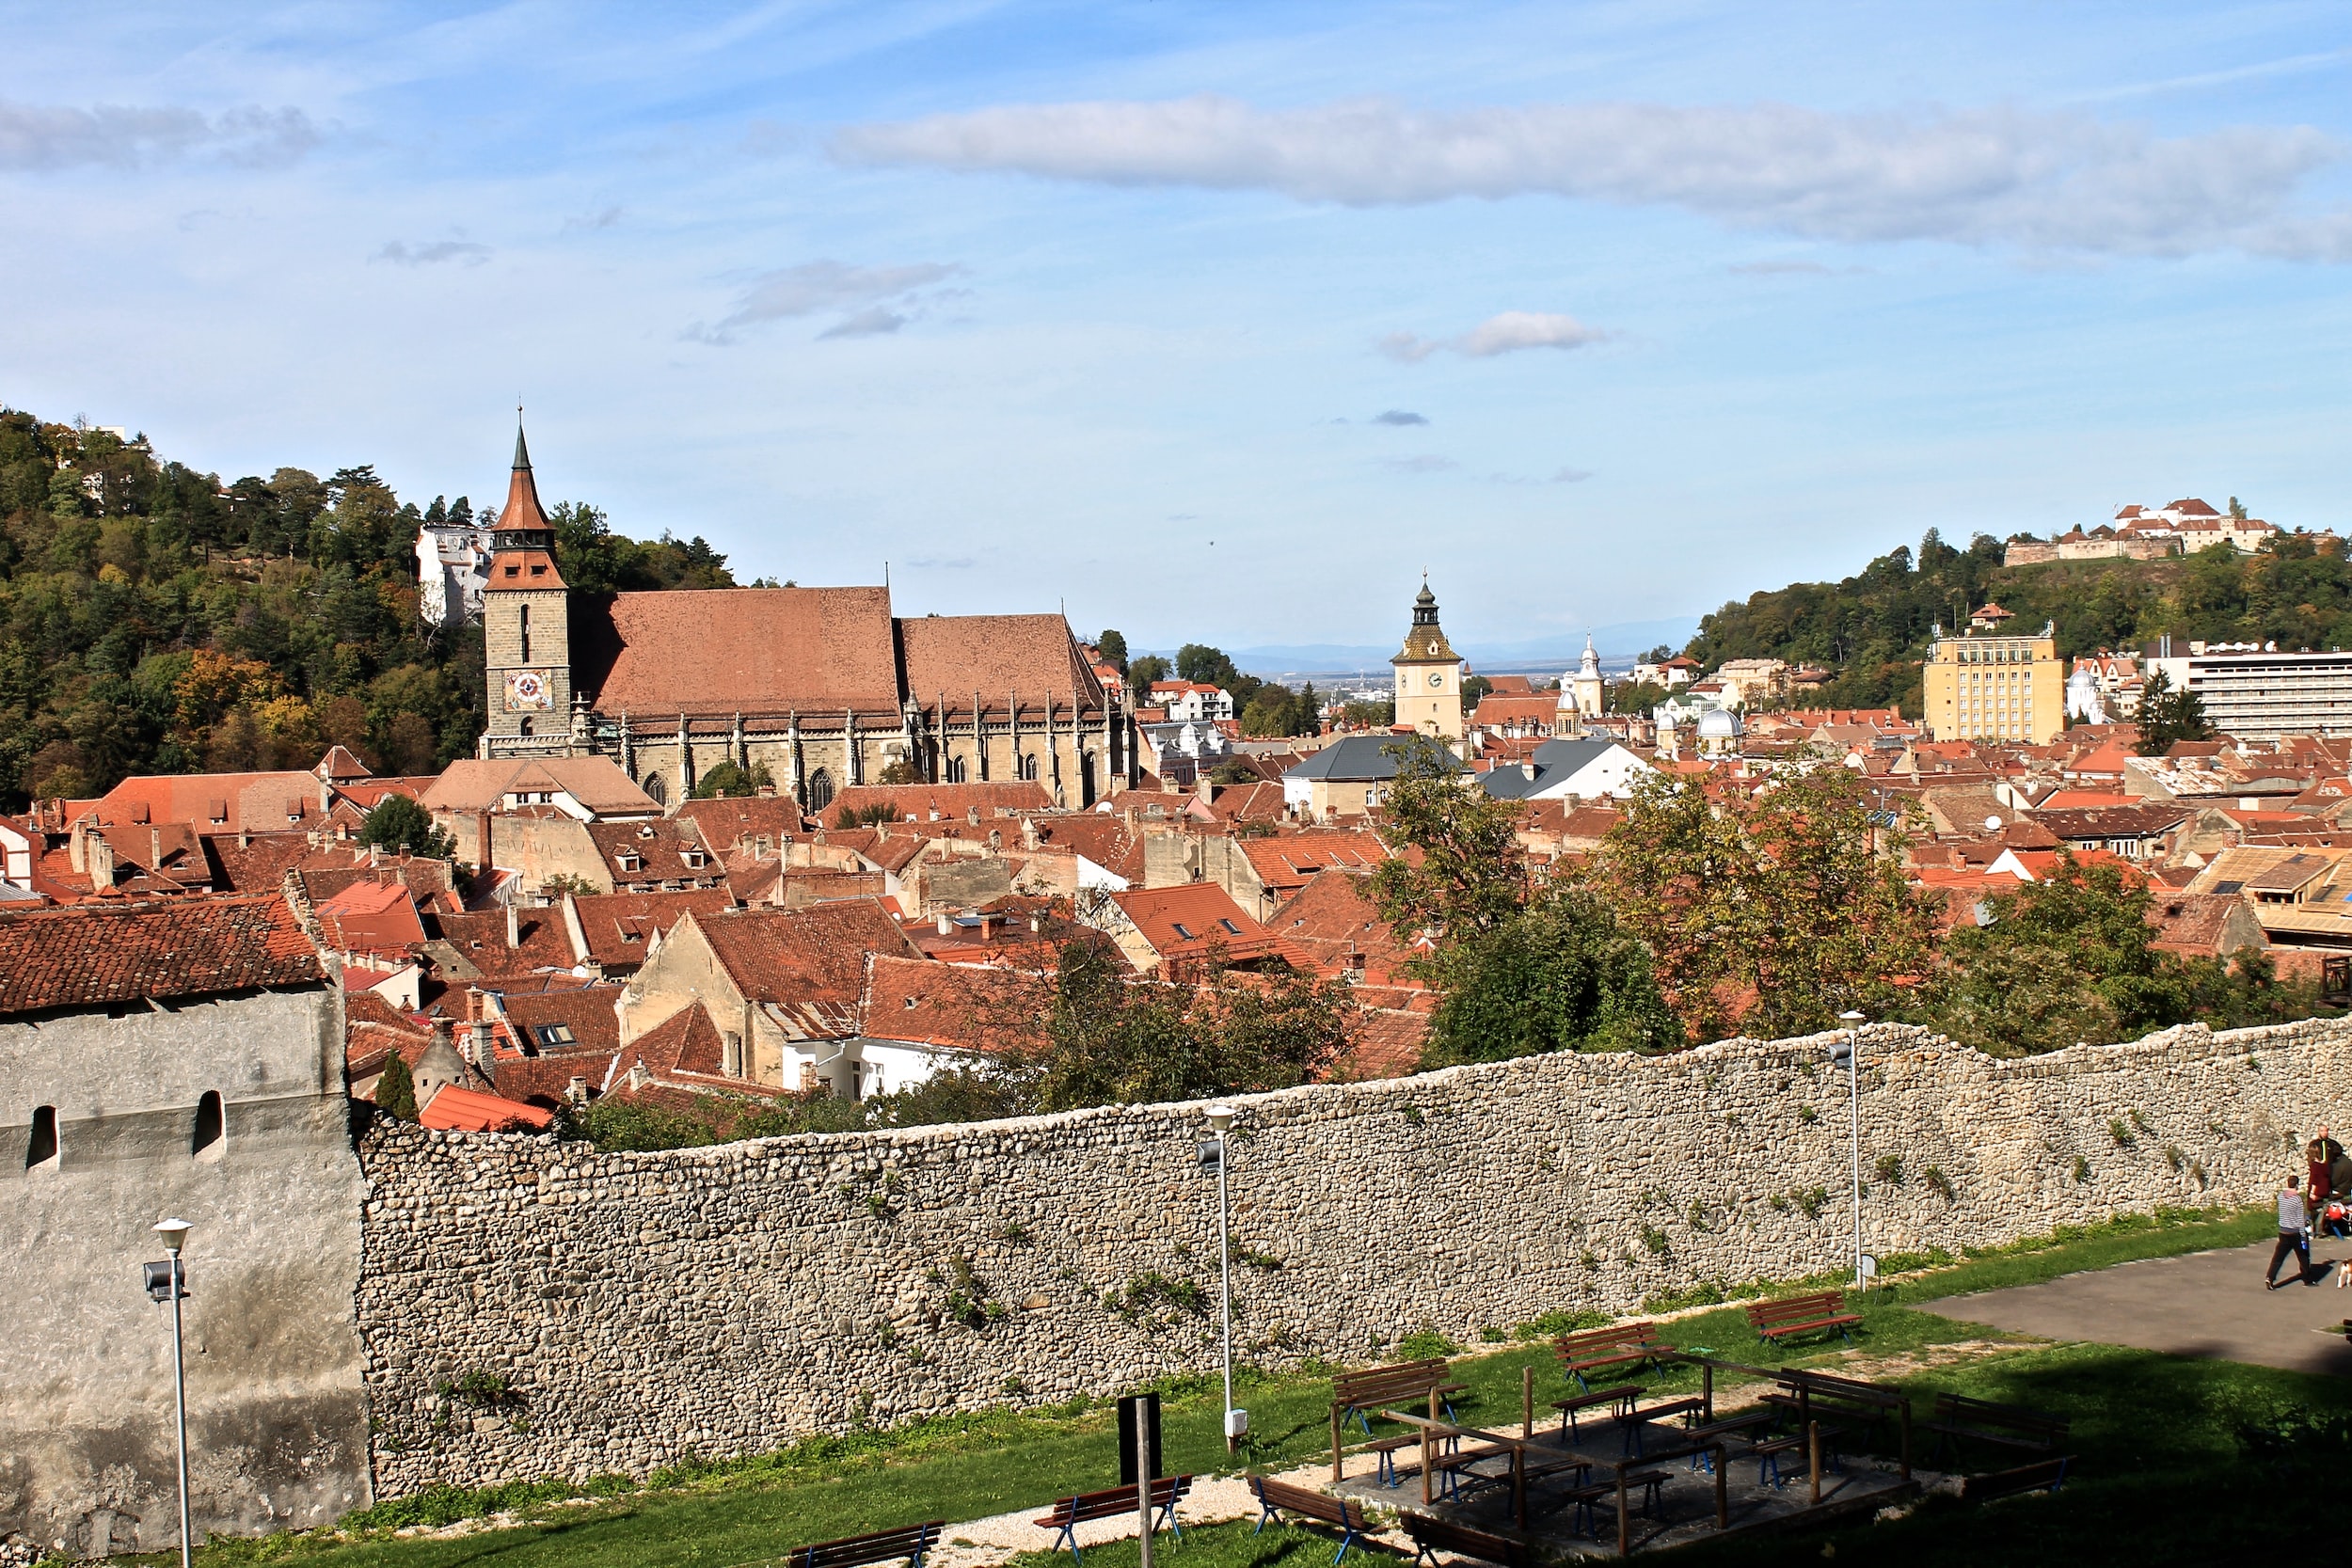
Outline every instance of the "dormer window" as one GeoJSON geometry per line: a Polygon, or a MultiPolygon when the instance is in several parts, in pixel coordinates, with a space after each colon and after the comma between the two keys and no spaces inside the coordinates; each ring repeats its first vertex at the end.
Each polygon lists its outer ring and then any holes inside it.
{"type": "Polygon", "coordinates": [[[616,857],[617,865],[622,871],[633,873],[641,870],[643,865],[642,857],[634,853],[624,852],[616,857]]]}
{"type": "Polygon", "coordinates": [[[698,869],[706,864],[707,857],[701,849],[688,849],[681,852],[681,859],[688,867],[698,869]]]}
{"type": "Polygon", "coordinates": [[[505,576],[511,578],[519,577],[520,573],[519,566],[513,564],[507,564],[503,570],[505,576]]]}

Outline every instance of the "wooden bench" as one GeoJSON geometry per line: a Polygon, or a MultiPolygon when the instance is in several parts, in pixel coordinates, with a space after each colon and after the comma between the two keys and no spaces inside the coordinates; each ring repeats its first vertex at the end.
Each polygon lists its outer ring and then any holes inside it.
{"type": "Polygon", "coordinates": [[[1641,1457],[1644,1452],[1644,1432],[1647,1424],[1655,1419],[1661,1421],[1704,1410],[1706,1402],[1700,1398],[1687,1397],[1662,1402],[1634,1410],[1622,1424],[1624,1434],[1620,1451],[1641,1457]]]}
{"type": "Polygon", "coordinates": [[[1850,1328],[1863,1321],[1858,1315],[1846,1311],[1843,1293],[1833,1291],[1748,1305],[1745,1316],[1761,1338],[1776,1344],[1788,1338],[1811,1332],[1836,1330],[1851,1343],[1850,1328]]]}
{"type": "Polygon", "coordinates": [[[2060,1456],[2004,1471],[1965,1478],[1962,1485],[1963,1501],[1984,1501],[2038,1490],[2045,1490],[2055,1493],[2060,1489],[2074,1456],[2060,1456]]]}
{"type": "Polygon", "coordinates": [[[1441,1551],[1504,1568],[1541,1568],[1547,1560],[1523,1543],[1422,1514],[1409,1513],[1403,1516],[1403,1528],[1417,1546],[1414,1562],[1437,1568],[1437,1553],[1441,1551]]]}
{"type": "Polygon", "coordinates": [[[1286,1512],[1340,1528],[1343,1532],[1339,1548],[1332,1560],[1336,1565],[1359,1537],[1371,1529],[1359,1500],[1333,1497],[1263,1477],[1248,1477],[1250,1489],[1263,1509],[1253,1535],[1261,1531],[1268,1521],[1279,1522],[1279,1513],[1286,1512]]]}
{"type": "MultiPolygon", "coordinates": [[[[1343,1477],[1343,1427],[1352,1417],[1367,1437],[1373,1436],[1369,1417],[1375,1409],[1425,1399],[1433,1420],[1441,1405],[1449,1421],[1454,1418],[1450,1396],[1466,1388],[1467,1385],[1450,1380],[1450,1363],[1442,1357],[1435,1357],[1334,1375],[1330,1413],[1333,1481],[1343,1477]]],[[[1398,1484],[1393,1456],[1400,1449],[1419,1444],[1418,1433],[1399,1438],[1385,1438],[1360,1446],[1376,1455],[1380,1482],[1391,1487],[1398,1484]]]]}
{"type": "MultiPolygon", "coordinates": [[[[1805,1454],[1809,1446],[1807,1435],[1801,1432],[1795,1434],[1770,1438],[1754,1443],[1748,1454],[1758,1461],[1758,1486],[1769,1484],[1777,1490],[1786,1484],[1781,1464],[1782,1456],[1789,1453],[1805,1454]]],[[[1820,1428],[1824,1467],[1831,1470],[1839,1469],[1836,1441],[1845,1435],[1846,1428],[1823,1424],[1820,1428]]]]}
{"type": "MultiPolygon", "coordinates": [[[[1574,1506],[1570,1530],[1580,1529],[1596,1541],[1602,1539],[1601,1517],[1604,1508],[1613,1520],[1618,1488],[1613,1478],[1610,1481],[1579,1487],[1568,1493],[1563,1500],[1574,1506]]],[[[1624,1477],[1629,1497],[1638,1489],[1643,1496],[1637,1511],[1654,1518],[1663,1487],[1671,1477],[1665,1470],[1632,1472],[1624,1477]]]]}
{"type": "MultiPolygon", "coordinates": [[[[1438,1460],[1433,1468],[1445,1479],[1446,1495],[1449,1501],[1458,1501],[1465,1483],[1508,1485],[1513,1481],[1512,1450],[1505,1448],[1486,1447],[1461,1451],[1438,1460]],[[1488,1460],[1504,1460],[1504,1468],[1491,1473],[1476,1471],[1472,1466],[1488,1460]]],[[[1532,1454],[1520,1463],[1520,1476],[1526,1485],[1567,1471],[1581,1472],[1591,1469],[1590,1462],[1573,1454],[1550,1453],[1538,1456],[1532,1454]]]]}
{"type": "Polygon", "coordinates": [[[1937,1397],[1932,1418],[1925,1428],[1938,1434],[1938,1453],[1950,1449],[1960,1438],[1972,1438],[1998,1446],[2043,1453],[2052,1452],[2063,1443],[2072,1428],[2069,1418],[2017,1406],[1997,1403],[1945,1392],[1937,1397]]]}
{"type": "Polygon", "coordinates": [[[1639,1397],[1646,1390],[1643,1386],[1626,1385],[1590,1392],[1563,1401],[1552,1402],[1550,1407],[1562,1413],[1562,1435],[1566,1438],[1580,1437],[1577,1418],[1579,1413],[1605,1403],[1613,1407],[1613,1418],[1620,1423],[1630,1415],[1639,1397]]]}
{"type": "Polygon", "coordinates": [[[1661,1356],[1671,1353],[1672,1348],[1658,1338],[1653,1323],[1637,1322],[1561,1336],[1553,1343],[1566,1373],[1584,1390],[1591,1391],[1585,1373],[1607,1367],[1642,1363],[1656,1364],[1661,1356]]]}
{"type": "Polygon", "coordinates": [[[931,1522],[882,1530],[793,1548],[787,1558],[787,1568],[855,1568],[904,1560],[914,1568],[921,1568],[926,1554],[937,1544],[946,1521],[931,1522]]]}
{"type": "MultiPolygon", "coordinates": [[[[1034,1520],[1037,1526],[1057,1531],[1053,1549],[1067,1547],[1075,1565],[1083,1562],[1073,1530],[1077,1524],[1123,1515],[1133,1517],[1138,1511],[1138,1487],[1128,1485],[1067,1497],[1057,1501],[1048,1515],[1034,1520]]],[[[1181,1526],[1176,1515],[1176,1505],[1190,1490],[1192,1475],[1155,1479],[1151,1484],[1150,1501],[1154,1516],[1153,1529],[1168,1526],[1182,1539],[1181,1526]]]]}

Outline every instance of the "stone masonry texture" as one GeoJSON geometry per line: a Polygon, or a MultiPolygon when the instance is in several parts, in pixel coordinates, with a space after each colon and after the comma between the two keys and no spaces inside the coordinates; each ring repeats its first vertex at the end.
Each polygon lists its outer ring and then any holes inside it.
{"type": "MultiPolygon", "coordinates": [[[[770,1140],[655,1154],[599,1153],[537,1137],[438,1133],[380,1122],[361,1143],[367,1192],[358,1301],[378,1496],[537,1476],[640,1475],[675,1461],[761,1452],[814,1433],[993,1404],[1055,1402],[1216,1366],[1216,1183],[1197,1164],[1200,1105],[1111,1107],[1008,1122],[770,1140]]],[[[1237,1355],[1274,1366],[1311,1356],[1363,1364],[1423,1328],[1464,1341],[1562,1309],[1633,1310],[1657,1292],[1832,1272],[1851,1263],[1848,1085],[1821,1037],[1728,1041],[1665,1058],[1565,1054],[1242,1098],[1232,1159],[1237,1355]]],[[[1874,1255],[1988,1245],[2131,1211],[2261,1201],[2298,1162],[2297,1138],[2351,1122],[2352,1022],[2315,1022],[2217,1035],[2193,1025],[2128,1043],[2001,1062],[1906,1026],[1864,1028],[1860,1091],[1864,1243],[1874,1255]]]]}

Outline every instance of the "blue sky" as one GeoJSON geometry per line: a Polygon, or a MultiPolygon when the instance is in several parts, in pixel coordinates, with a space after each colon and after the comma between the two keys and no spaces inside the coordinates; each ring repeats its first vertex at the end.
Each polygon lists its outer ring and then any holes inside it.
{"type": "Polygon", "coordinates": [[[2351,527],[2352,7],[2328,6],[867,4],[0,8],[0,402],[146,431],[165,451],[224,475],[371,462],[406,496],[498,495],[520,396],[546,497],[596,501],[627,531],[706,534],[748,576],[893,582],[904,611],[1067,609],[1082,630],[1116,624],[1139,644],[1382,642],[1398,635],[1425,566],[1457,641],[1511,642],[1692,611],[1796,578],[1843,575],[1897,542],[2096,522],[2122,502],[2235,495],[2281,526],[2351,527]]]}

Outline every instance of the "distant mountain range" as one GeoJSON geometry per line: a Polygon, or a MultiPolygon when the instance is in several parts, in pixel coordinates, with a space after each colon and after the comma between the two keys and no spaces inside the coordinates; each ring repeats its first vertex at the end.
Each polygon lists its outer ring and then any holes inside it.
{"type": "MultiPolygon", "coordinates": [[[[1385,677],[1388,659],[1397,652],[1396,641],[1374,645],[1315,644],[1258,646],[1227,650],[1236,665],[1248,673],[1268,679],[1283,675],[1352,673],[1359,670],[1385,677]]],[[[1457,642],[1473,672],[1572,666],[1581,655],[1585,633],[1557,633],[1516,642],[1457,642]]],[[[1661,642],[1678,650],[1697,633],[1697,615],[1661,620],[1613,624],[1591,628],[1595,646],[1605,662],[1619,666],[1661,642]]]]}

